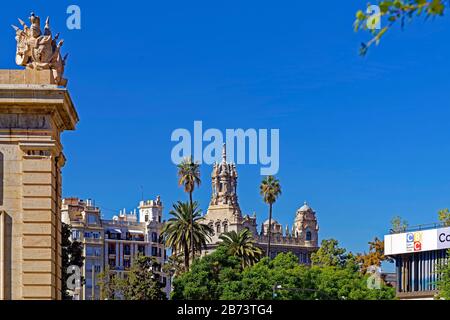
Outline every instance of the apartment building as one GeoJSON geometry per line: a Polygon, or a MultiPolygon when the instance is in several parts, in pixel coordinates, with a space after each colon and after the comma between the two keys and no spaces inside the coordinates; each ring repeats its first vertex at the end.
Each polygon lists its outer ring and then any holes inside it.
{"type": "MultiPolygon", "coordinates": [[[[67,198],[62,201],[62,221],[70,225],[72,229],[71,239],[82,243],[85,260],[81,273],[85,280],[84,284],[73,292],[73,298],[77,300],[96,300],[100,298],[100,289],[97,276],[108,267],[111,272],[120,277],[125,277],[132,266],[134,258],[140,255],[154,257],[162,267],[167,256],[166,250],[162,240],[161,233],[163,224],[162,217],[163,206],[159,196],[155,200],[141,201],[138,208],[128,213],[124,209],[110,219],[103,219],[99,208],[95,206],[92,200],[81,200],[77,198],[67,198]]],[[[169,285],[167,277],[162,271],[158,270],[167,293],[169,293],[169,285]]]]}

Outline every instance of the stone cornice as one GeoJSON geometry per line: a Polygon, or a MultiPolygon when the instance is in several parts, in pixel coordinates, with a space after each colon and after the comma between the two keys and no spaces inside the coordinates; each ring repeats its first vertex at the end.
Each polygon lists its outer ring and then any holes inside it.
{"type": "Polygon", "coordinates": [[[5,84],[0,84],[0,106],[2,113],[43,113],[52,114],[55,122],[60,130],[74,130],[79,118],[67,89],[49,85],[35,85],[19,84],[15,85],[5,84]]]}

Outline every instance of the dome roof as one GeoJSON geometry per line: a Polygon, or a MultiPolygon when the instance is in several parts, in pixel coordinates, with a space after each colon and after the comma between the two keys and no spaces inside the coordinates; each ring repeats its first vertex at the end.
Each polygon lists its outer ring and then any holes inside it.
{"type": "Polygon", "coordinates": [[[305,201],[303,206],[298,210],[303,212],[312,210],[310,206],[309,208],[309,206],[306,201],[305,201]]]}
{"type": "MultiPolygon", "coordinates": [[[[274,219],[272,219],[272,225],[281,225],[274,219]]],[[[268,225],[269,223],[269,219],[267,219],[264,223],[264,225],[268,225]]]]}

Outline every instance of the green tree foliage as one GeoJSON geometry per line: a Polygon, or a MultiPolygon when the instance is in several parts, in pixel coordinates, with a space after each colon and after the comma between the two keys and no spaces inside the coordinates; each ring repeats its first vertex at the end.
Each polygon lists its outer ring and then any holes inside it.
{"type": "Polygon", "coordinates": [[[448,208],[440,210],[439,209],[438,215],[439,221],[441,221],[444,225],[446,227],[450,226],[450,212],[448,208]]]}
{"type": "Polygon", "coordinates": [[[281,194],[282,193],[280,184],[278,179],[273,176],[267,176],[262,180],[260,187],[260,193],[263,198],[264,202],[269,205],[269,217],[268,236],[267,257],[270,257],[271,245],[272,223],[272,215],[273,205],[281,194]]]}
{"type": "MultiPolygon", "coordinates": [[[[450,300],[450,261],[446,261],[448,262],[438,267],[438,271],[440,275],[440,279],[438,282],[438,287],[439,291],[438,298],[444,299],[446,300],[450,300]]],[[[445,227],[450,227],[450,214],[449,209],[445,209],[439,210],[438,214],[439,220],[443,223],[445,227]]],[[[450,250],[448,250],[446,255],[450,257],[450,250]]]]}
{"type": "Polygon", "coordinates": [[[324,267],[313,266],[310,271],[314,274],[312,280],[317,291],[316,298],[321,299],[344,300],[390,300],[395,298],[395,289],[382,283],[380,289],[371,289],[368,285],[369,276],[361,273],[358,266],[354,261],[354,259],[350,259],[345,267],[336,267],[332,266],[324,267]]]}
{"type": "Polygon", "coordinates": [[[109,266],[107,266],[104,270],[97,275],[97,282],[100,288],[100,299],[103,300],[115,300],[116,298],[116,293],[117,289],[116,288],[115,273],[111,273],[109,266]]]}
{"type": "Polygon", "coordinates": [[[352,254],[346,254],[346,249],[340,248],[337,240],[333,239],[329,239],[321,241],[321,246],[318,251],[312,254],[311,259],[313,265],[322,266],[326,267],[324,266],[342,267],[346,264],[348,260],[352,258],[352,254]]]}
{"type": "Polygon", "coordinates": [[[166,300],[167,298],[164,292],[164,287],[161,281],[161,277],[157,271],[160,271],[160,266],[153,258],[144,256],[138,256],[133,262],[132,266],[126,277],[122,278],[115,278],[116,289],[125,300],[166,300]]]}
{"type": "Polygon", "coordinates": [[[405,232],[407,230],[408,226],[408,222],[405,220],[404,220],[399,216],[395,216],[391,221],[391,228],[392,232],[397,233],[405,232]]]}
{"type": "Polygon", "coordinates": [[[197,300],[217,300],[221,298],[223,290],[223,286],[230,281],[239,280],[241,267],[239,259],[228,254],[227,249],[223,246],[219,246],[213,253],[196,260],[193,264],[190,271],[184,273],[176,277],[173,282],[172,299],[197,300]]]}
{"type": "MultiPolygon", "coordinates": [[[[226,282],[221,298],[229,300],[270,300],[274,298],[274,288],[281,286],[285,288],[309,289],[314,287],[312,275],[308,267],[300,265],[297,257],[291,253],[286,254],[279,254],[272,260],[266,257],[252,267],[244,269],[239,280],[226,282]]],[[[311,292],[303,290],[291,291],[277,290],[277,299],[312,299],[311,292]]]]}
{"type": "MultiPolygon", "coordinates": [[[[379,16],[375,15],[369,10],[361,10],[357,11],[354,26],[355,31],[362,30],[370,31],[372,38],[367,42],[362,44],[360,50],[360,54],[365,55],[369,47],[375,44],[377,45],[388,30],[395,24],[400,24],[403,29],[406,22],[412,21],[416,18],[423,16],[426,18],[441,16],[445,14],[445,9],[449,6],[449,2],[445,0],[383,0],[377,3],[380,10],[379,16]],[[380,22],[381,27],[378,29],[374,27],[380,22]]],[[[372,5],[375,3],[369,3],[368,6],[372,5]]]]}
{"type": "MultiPolygon", "coordinates": [[[[437,284],[439,292],[437,298],[441,299],[450,300],[450,261],[446,261],[448,262],[444,264],[443,265],[438,267],[438,273],[440,274],[440,278],[437,284]]],[[[450,258],[450,250],[447,251],[447,256],[449,256],[450,258]]]]}
{"type": "MultiPolygon", "coordinates": [[[[193,193],[196,186],[200,186],[201,182],[200,175],[200,167],[198,163],[193,161],[192,156],[184,159],[177,167],[178,169],[178,175],[179,179],[178,184],[184,187],[184,191],[189,194],[189,200],[190,208],[193,209],[194,208],[193,197],[193,193]]],[[[191,234],[194,234],[194,217],[194,213],[195,212],[191,211],[190,222],[191,230],[191,234]]],[[[191,240],[190,246],[191,244],[192,259],[195,260],[195,244],[193,239],[189,239],[191,240]]],[[[189,268],[188,264],[186,267],[189,268]]]]}
{"type": "Polygon", "coordinates": [[[180,254],[176,254],[172,253],[168,258],[164,265],[163,266],[163,271],[168,274],[177,275],[182,273],[185,272],[184,259],[182,255],[180,254]]]}
{"type": "Polygon", "coordinates": [[[202,252],[211,236],[213,231],[209,226],[201,223],[203,219],[197,202],[194,202],[192,208],[190,204],[178,201],[170,212],[173,217],[168,220],[165,224],[162,231],[162,236],[164,237],[166,245],[171,248],[175,255],[182,253],[184,256],[185,270],[189,270],[190,261],[189,260],[189,247],[191,243],[193,243],[198,253],[202,252]]]}
{"type": "MultiPolygon", "coordinates": [[[[62,223],[62,259],[62,299],[65,300],[72,299],[72,298],[68,291],[67,285],[67,281],[72,274],[67,272],[68,268],[71,266],[76,266],[81,269],[83,265],[84,261],[83,252],[83,247],[81,243],[77,241],[70,241],[71,233],[71,228],[69,224],[62,223]]],[[[80,279],[80,283],[83,283],[83,279],[80,279]]]]}
{"type": "Polygon", "coordinates": [[[262,250],[254,244],[255,242],[251,233],[246,227],[238,233],[235,231],[228,232],[221,235],[220,238],[222,240],[222,244],[227,250],[228,254],[237,257],[241,262],[242,268],[255,264],[260,258],[262,254],[262,250]]]}
{"type": "Polygon", "coordinates": [[[395,295],[395,290],[384,285],[378,290],[368,288],[368,276],[361,274],[353,256],[348,254],[344,264],[321,266],[317,265],[311,267],[299,264],[298,258],[291,253],[280,254],[272,260],[266,257],[254,265],[241,271],[240,262],[234,257],[230,256],[224,246],[220,246],[215,252],[195,262],[192,267],[191,271],[185,273],[174,280],[174,286],[173,299],[253,300],[288,299],[320,300],[361,299],[393,299],[395,295]]]}

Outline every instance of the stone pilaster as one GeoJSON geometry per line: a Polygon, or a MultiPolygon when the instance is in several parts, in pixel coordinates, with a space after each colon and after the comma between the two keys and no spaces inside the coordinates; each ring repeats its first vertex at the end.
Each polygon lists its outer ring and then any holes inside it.
{"type": "Polygon", "coordinates": [[[65,161],[59,136],[63,130],[74,130],[78,117],[67,90],[53,85],[50,71],[14,70],[0,70],[0,157],[3,180],[0,195],[0,208],[3,212],[4,217],[10,220],[10,237],[5,233],[1,234],[6,247],[12,249],[8,252],[11,263],[5,269],[10,272],[2,283],[5,298],[18,299],[61,299],[61,293],[61,170],[65,161]]]}

